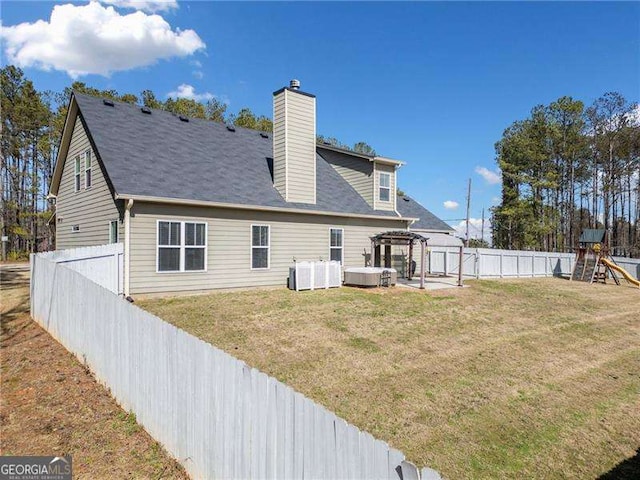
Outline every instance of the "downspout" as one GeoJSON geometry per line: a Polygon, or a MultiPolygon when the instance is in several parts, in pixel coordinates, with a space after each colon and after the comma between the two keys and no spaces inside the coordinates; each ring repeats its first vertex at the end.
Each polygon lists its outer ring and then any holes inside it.
{"type": "Polygon", "coordinates": [[[134,203],[134,199],[129,199],[125,205],[124,220],[125,237],[124,252],[124,296],[127,297],[130,295],[130,211],[134,203]]]}

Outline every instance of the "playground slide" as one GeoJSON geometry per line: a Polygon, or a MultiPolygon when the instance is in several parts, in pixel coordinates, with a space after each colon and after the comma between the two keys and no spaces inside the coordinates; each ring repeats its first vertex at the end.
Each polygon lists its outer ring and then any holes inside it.
{"type": "Polygon", "coordinates": [[[624,269],[612,262],[604,258],[601,258],[600,261],[607,266],[612,269],[618,272],[629,282],[636,286],[640,287],[640,281],[636,279],[624,269]]]}

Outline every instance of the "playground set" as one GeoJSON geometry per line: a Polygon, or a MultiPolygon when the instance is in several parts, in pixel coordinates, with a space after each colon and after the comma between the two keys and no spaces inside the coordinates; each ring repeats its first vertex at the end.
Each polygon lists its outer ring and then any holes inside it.
{"type": "Polygon", "coordinates": [[[620,281],[616,273],[617,272],[629,283],[640,288],[640,281],[636,279],[624,269],[617,264],[610,254],[610,250],[606,242],[606,231],[603,229],[587,229],[582,231],[579,241],[579,246],[576,253],[576,261],[572,271],[571,280],[587,282],[591,283],[598,282],[606,283],[608,277],[612,278],[617,285],[620,285],[620,281]]]}

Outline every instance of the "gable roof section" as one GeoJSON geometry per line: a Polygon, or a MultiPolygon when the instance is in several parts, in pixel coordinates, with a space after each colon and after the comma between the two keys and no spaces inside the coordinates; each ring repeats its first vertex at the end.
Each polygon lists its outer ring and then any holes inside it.
{"type": "Polygon", "coordinates": [[[603,243],[605,238],[606,230],[604,229],[584,229],[581,233],[579,240],[579,243],[588,243],[592,244],[599,243],[603,243]]]}
{"type": "Polygon", "coordinates": [[[411,218],[418,218],[419,220],[413,223],[410,228],[413,230],[428,230],[440,232],[454,232],[453,228],[437,217],[419,203],[407,195],[402,196],[398,195],[396,203],[398,212],[402,217],[411,218]]]}
{"type": "Polygon", "coordinates": [[[321,154],[317,154],[317,201],[315,205],[286,202],[274,187],[272,179],[272,137],[263,138],[258,131],[237,127],[232,133],[225,125],[211,121],[191,118],[186,122],[166,111],[152,110],[151,114],[144,114],[138,106],[115,102],[113,107],[104,105],[101,98],[75,93],[74,97],[98,155],[118,196],[152,197],[250,206],[306,210],[311,211],[399,218],[397,212],[375,211],[323,158],[321,154]]]}
{"type": "MultiPolygon", "coordinates": [[[[184,122],[177,116],[162,110],[151,110],[151,114],[144,114],[139,106],[115,102],[113,107],[105,105],[101,98],[75,93],[70,101],[70,114],[65,122],[72,123],[76,112],[83,123],[112,192],[120,198],[137,197],[177,203],[197,202],[263,209],[279,209],[389,218],[420,219],[412,224],[412,229],[450,232],[454,230],[410,197],[398,197],[397,212],[374,210],[356,191],[323,157],[338,153],[356,155],[352,152],[318,146],[316,163],[317,201],[315,205],[286,202],[273,186],[272,171],[273,154],[271,133],[266,138],[258,131],[237,127],[232,133],[225,125],[211,121],[191,118],[184,122]]],[[[65,158],[72,129],[65,124],[58,160],[65,158]]],[[[64,162],[58,161],[51,184],[51,192],[56,195],[64,162]]]]}

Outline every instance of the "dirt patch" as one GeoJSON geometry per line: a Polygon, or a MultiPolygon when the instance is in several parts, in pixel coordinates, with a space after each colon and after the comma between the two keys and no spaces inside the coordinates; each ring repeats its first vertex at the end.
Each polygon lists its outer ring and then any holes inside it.
{"type": "Polygon", "coordinates": [[[471,288],[423,292],[400,288],[364,290],[349,288],[297,293],[284,290],[213,294],[187,298],[170,298],[142,301],[137,304],[284,382],[332,410],[350,422],[401,449],[415,463],[435,468],[450,478],[594,478],[616,468],[635,456],[640,440],[640,292],[634,288],[569,282],[556,279],[470,281],[471,288]]]}
{"type": "Polygon", "coordinates": [[[96,382],[88,370],[29,317],[28,265],[22,266],[3,266],[0,274],[2,303],[1,310],[1,357],[2,389],[0,415],[1,429],[0,451],[4,455],[62,455],[69,454],[73,456],[74,478],[100,479],[127,478],[188,479],[181,466],[136,423],[135,416],[122,411],[105,388],[96,382]]]}

